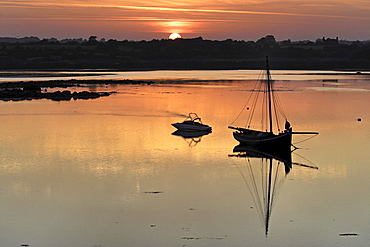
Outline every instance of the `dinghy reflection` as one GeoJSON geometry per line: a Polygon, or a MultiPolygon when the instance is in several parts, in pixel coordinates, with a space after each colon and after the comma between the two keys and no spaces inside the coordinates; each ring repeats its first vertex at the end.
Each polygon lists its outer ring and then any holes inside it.
{"type": "Polygon", "coordinates": [[[228,156],[238,158],[237,163],[235,159],[234,162],[249,190],[254,202],[256,209],[257,210],[264,229],[265,236],[268,237],[270,219],[273,207],[275,202],[287,176],[291,170],[293,165],[297,165],[307,167],[307,168],[318,169],[318,167],[314,165],[307,165],[295,162],[292,162],[292,153],[289,149],[285,152],[266,152],[265,150],[261,150],[248,146],[239,145],[233,148],[233,153],[228,156]]]}
{"type": "Polygon", "coordinates": [[[202,137],[211,133],[212,132],[206,131],[193,131],[193,132],[177,130],[178,131],[173,132],[172,135],[179,136],[181,137],[188,143],[189,147],[193,147],[197,145],[200,141],[201,142],[202,137]]]}

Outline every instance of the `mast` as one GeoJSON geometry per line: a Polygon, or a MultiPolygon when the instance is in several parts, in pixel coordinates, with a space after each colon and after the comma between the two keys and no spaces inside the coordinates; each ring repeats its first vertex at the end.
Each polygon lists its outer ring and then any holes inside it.
{"type": "Polygon", "coordinates": [[[273,133],[272,116],[272,110],[271,93],[271,84],[269,66],[268,56],[266,56],[266,60],[267,76],[267,83],[268,101],[268,111],[269,117],[270,133],[273,133]]]}

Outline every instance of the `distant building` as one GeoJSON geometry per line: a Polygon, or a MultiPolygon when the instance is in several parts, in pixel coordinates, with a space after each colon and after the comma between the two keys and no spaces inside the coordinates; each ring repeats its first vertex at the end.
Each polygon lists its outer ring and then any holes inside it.
{"type": "Polygon", "coordinates": [[[78,43],[80,44],[84,42],[85,41],[81,38],[75,38],[71,39],[67,38],[65,39],[63,39],[59,42],[62,43],[68,43],[73,42],[78,43]]]}
{"type": "Polygon", "coordinates": [[[279,44],[284,45],[291,45],[292,43],[290,39],[286,40],[284,40],[280,42],[278,42],[279,44]]]}
{"type": "Polygon", "coordinates": [[[339,43],[338,37],[336,37],[336,39],[327,38],[323,37],[322,42],[324,45],[338,45],[339,43]]]}

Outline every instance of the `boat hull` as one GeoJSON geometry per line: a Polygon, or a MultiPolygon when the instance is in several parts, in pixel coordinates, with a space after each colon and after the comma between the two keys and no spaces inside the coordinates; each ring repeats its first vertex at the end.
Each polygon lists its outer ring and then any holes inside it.
{"type": "Polygon", "coordinates": [[[281,150],[272,149],[266,150],[262,150],[258,148],[255,147],[242,144],[238,144],[240,145],[235,146],[233,150],[234,153],[239,153],[236,155],[230,155],[233,156],[240,157],[257,158],[274,159],[284,163],[285,168],[285,172],[287,175],[290,171],[292,167],[292,152],[290,148],[289,149],[281,150]]]}
{"type": "Polygon", "coordinates": [[[173,126],[179,130],[182,131],[189,131],[193,132],[198,131],[202,131],[211,132],[211,127],[207,125],[191,124],[179,123],[175,123],[171,125],[173,126]]]}
{"type": "Polygon", "coordinates": [[[290,150],[292,137],[292,132],[288,131],[277,135],[264,132],[248,131],[237,131],[233,133],[234,138],[242,144],[245,145],[265,150],[290,150]]]}

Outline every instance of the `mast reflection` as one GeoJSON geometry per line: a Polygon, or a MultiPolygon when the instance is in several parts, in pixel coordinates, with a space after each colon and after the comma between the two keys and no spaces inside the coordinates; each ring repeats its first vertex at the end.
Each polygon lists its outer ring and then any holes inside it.
{"type": "Polygon", "coordinates": [[[229,157],[235,157],[244,160],[243,165],[238,165],[236,166],[248,188],[253,199],[265,232],[265,236],[268,236],[269,227],[272,210],[275,202],[287,176],[290,172],[292,168],[292,165],[297,165],[315,169],[319,168],[315,166],[292,162],[292,151],[290,150],[275,152],[272,150],[260,150],[249,146],[239,145],[234,147],[233,152],[229,157]]]}

